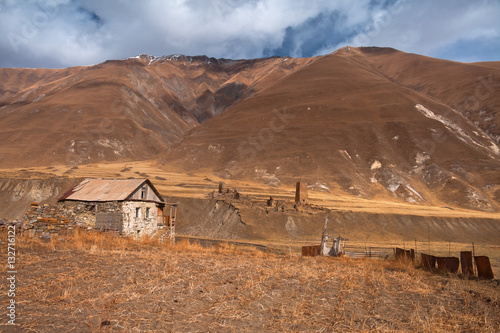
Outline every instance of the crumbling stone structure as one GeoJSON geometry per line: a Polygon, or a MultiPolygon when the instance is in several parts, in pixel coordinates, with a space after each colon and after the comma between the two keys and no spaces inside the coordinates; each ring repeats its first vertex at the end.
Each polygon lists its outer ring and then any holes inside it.
{"type": "Polygon", "coordinates": [[[65,235],[73,232],[76,227],[78,227],[75,218],[75,216],[71,210],[67,210],[62,204],[49,205],[49,204],[40,205],[34,201],[26,212],[21,222],[22,227],[21,228],[22,232],[32,236],[43,237],[51,237],[52,234],[58,234],[65,235]]]}
{"type": "Polygon", "coordinates": [[[213,191],[211,195],[213,198],[217,199],[232,200],[232,199],[236,200],[240,200],[241,198],[241,194],[238,189],[234,189],[226,188],[224,187],[224,183],[220,182],[219,185],[218,191],[213,191]]]}
{"type": "Polygon", "coordinates": [[[307,183],[303,182],[297,182],[296,187],[295,203],[298,204],[307,204],[309,203],[308,198],[308,192],[307,183]]]}

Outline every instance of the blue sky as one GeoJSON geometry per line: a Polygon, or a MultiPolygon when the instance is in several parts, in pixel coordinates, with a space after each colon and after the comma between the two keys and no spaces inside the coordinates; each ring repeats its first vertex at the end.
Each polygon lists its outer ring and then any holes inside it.
{"type": "Polygon", "coordinates": [[[202,55],[235,59],[274,56],[306,57],[326,54],[346,45],[357,46],[388,46],[407,52],[465,62],[500,60],[500,0],[494,0],[336,0],[212,0],[146,0],[142,1],[130,0],[0,0],[0,67],[45,67],[54,68],[95,64],[110,59],[120,59],[146,53],[157,56],[175,54],[202,55]]]}

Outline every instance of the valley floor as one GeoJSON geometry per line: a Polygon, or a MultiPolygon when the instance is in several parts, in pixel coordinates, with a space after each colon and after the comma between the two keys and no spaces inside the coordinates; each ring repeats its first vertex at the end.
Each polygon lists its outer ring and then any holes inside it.
{"type": "MultiPolygon", "coordinates": [[[[181,241],[175,246],[151,240],[136,241],[99,234],[80,234],[43,243],[36,239],[18,237],[17,327],[5,326],[5,317],[0,323],[0,330],[7,332],[171,332],[281,332],[331,332],[335,331],[372,332],[418,331],[423,332],[498,332],[500,328],[500,287],[497,280],[489,281],[466,280],[456,276],[433,275],[407,264],[390,261],[341,258],[304,258],[293,255],[282,256],[260,252],[253,249],[225,245],[205,249],[181,241]]],[[[7,293],[0,293],[1,304],[6,305],[7,293]]],[[[2,244],[2,260],[6,261],[6,254],[2,244]]]]}
{"type": "MultiPolygon", "coordinates": [[[[295,191],[295,183],[282,184],[278,187],[266,185],[262,180],[235,180],[221,178],[209,173],[189,174],[178,172],[167,172],[159,167],[155,161],[138,161],[134,162],[119,162],[73,166],[34,167],[28,168],[0,169],[0,178],[11,179],[39,179],[55,177],[82,178],[103,178],[107,179],[120,178],[149,178],[155,186],[167,199],[171,197],[196,198],[206,198],[210,192],[217,190],[219,181],[225,182],[226,188],[237,189],[243,194],[258,200],[266,200],[271,196],[276,199],[294,199],[295,191]]],[[[387,196],[370,199],[360,198],[332,188],[330,192],[309,190],[309,199],[311,203],[330,209],[348,210],[355,212],[366,212],[382,214],[394,214],[458,218],[477,218],[500,219],[500,213],[479,211],[453,207],[447,205],[413,204],[387,196]]]]}

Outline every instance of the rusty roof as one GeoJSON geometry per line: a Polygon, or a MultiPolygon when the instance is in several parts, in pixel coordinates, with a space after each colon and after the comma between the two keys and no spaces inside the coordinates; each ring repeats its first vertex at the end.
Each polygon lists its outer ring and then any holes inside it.
{"type": "Polygon", "coordinates": [[[97,202],[114,201],[122,201],[126,199],[145,183],[148,183],[160,200],[164,200],[148,179],[86,179],[61,196],[58,201],[68,200],[85,201],[97,202]]]}

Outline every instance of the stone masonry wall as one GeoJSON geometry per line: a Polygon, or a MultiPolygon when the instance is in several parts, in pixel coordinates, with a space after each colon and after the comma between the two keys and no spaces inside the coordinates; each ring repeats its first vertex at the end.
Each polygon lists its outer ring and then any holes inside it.
{"type": "Polygon", "coordinates": [[[47,204],[40,205],[36,202],[32,203],[30,207],[26,212],[22,220],[22,231],[30,235],[41,237],[49,237],[53,234],[59,234],[64,235],[72,232],[77,227],[87,230],[91,230],[95,227],[96,212],[117,212],[121,211],[121,203],[117,202],[97,202],[93,203],[73,201],[68,201],[64,202],[59,202],[51,205],[47,204]]]}
{"type": "Polygon", "coordinates": [[[123,222],[123,229],[122,233],[125,235],[138,235],[136,236],[150,235],[154,234],[158,230],[157,221],[157,210],[155,202],[128,201],[123,203],[122,208],[124,217],[123,222]],[[139,217],[136,217],[136,208],[140,209],[140,213],[139,217]],[[146,216],[147,208],[149,208],[149,217],[146,216]]]}
{"type": "Polygon", "coordinates": [[[94,228],[96,221],[96,213],[108,213],[121,212],[122,208],[122,203],[114,201],[112,202],[93,202],[71,201],[65,201],[57,204],[60,205],[65,209],[73,213],[76,222],[79,226],[94,228]]]}
{"type": "Polygon", "coordinates": [[[22,220],[22,232],[32,236],[45,237],[49,237],[53,234],[67,234],[72,232],[78,226],[75,220],[75,217],[71,211],[58,204],[50,205],[48,204],[40,205],[34,201],[26,212],[22,220]]]}
{"type": "Polygon", "coordinates": [[[87,230],[94,229],[96,222],[96,213],[114,213],[118,212],[123,214],[123,224],[122,235],[136,236],[151,235],[158,231],[157,220],[157,211],[156,204],[151,202],[132,201],[128,202],[93,202],[65,201],[50,205],[48,204],[40,205],[37,203],[32,203],[30,208],[26,212],[21,222],[23,232],[27,233],[33,236],[44,237],[48,238],[53,234],[59,234],[64,235],[72,232],[77,227],[87,230]],[[140,217],[136,218],[136,208],[140,208],[140,217]],[[147,216],[147,208],[149,208],[149,216],[147,216]]]}

